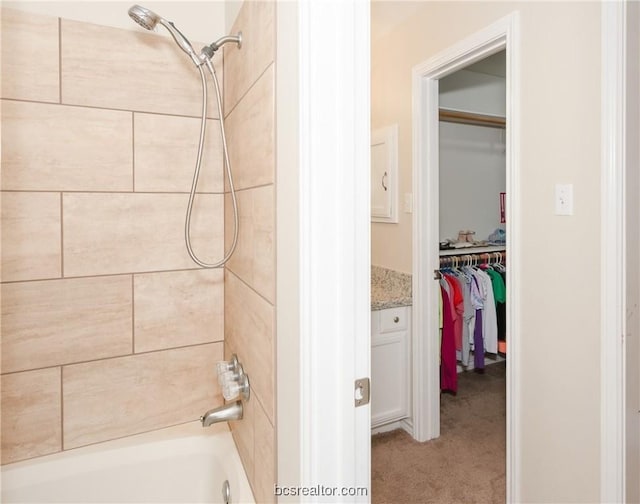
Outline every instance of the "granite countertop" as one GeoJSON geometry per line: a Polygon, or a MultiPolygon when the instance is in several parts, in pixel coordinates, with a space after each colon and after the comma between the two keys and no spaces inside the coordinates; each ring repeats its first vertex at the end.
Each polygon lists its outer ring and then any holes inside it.
{"type": "Polygon", "coordinates": [[[411,275],[384,268],[377,266],[372,266],[371,271],[371,310],[375,311],[390,308],[412,305],[412,279],[411,275]]]}

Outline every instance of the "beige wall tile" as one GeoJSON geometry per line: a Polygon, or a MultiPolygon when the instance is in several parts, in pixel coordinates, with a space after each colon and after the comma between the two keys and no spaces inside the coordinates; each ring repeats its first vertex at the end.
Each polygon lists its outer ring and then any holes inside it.
{"type": "Polygon", "coordinates": [[[225,69],[225,114],[229,113],[239,100],[256,81],[265,70],[275,59],[275,1],[245,1],[231,32],[235,34],[241,30],[243,34],[243,41],[241,50],[232,44],[227,44],[224,49],[225,69]]]}
{"type": "Polygon", "coordinates": [[[59,51],[58,18],[26,13],[17,10],[2,8],[1,39],[1,97],[5,98],[44,101],[49,102],[59,102],[59,51]]]}
{"type": "Polygon", "coordinates": [[[133,178],[132,167],[132,118],[129,112],[102,110],[37,103],[13,102],[2,102],[2,187],[6,190],[19,190],[132,191],[133,178]]]}
{"type": "Polygon", "coordinates": [[[60,210],[60,195],[56,193],[6,193],[2,193],[2,218],[1,234],[2,242],[2,281],[9,281],[56,278],[61,276],[61,233],[60,210]]]}
{"type": "Polygon", "coordinates": [[[212,269],[134,275],[135,322],[135,352],[141,352],[224,340],[224,275],[222,269],[212,269]]]}
{"type": "MultiPolygon", "coordinates": [[[[237,191],[240,220],[238,243],[235,251],[227,265],[227,267],[273,304],[275,303],[275,242],[274,229],[275,225],[274,212],[274,185],[237,191]]],[[[225,196],[225,227],[226,249],[230,247],[233,237],[233,210],[230,193],[225,196]]]]}
{"type": "MultiPolygon", "coordinates": [[[[189,257],[184,244],[184,219],[188,198],[187,194],[89,194],[74,193],[63,195],[65,276],[75,276],[183,269],[196,267],[189,257]]],[[[223,195],[199,195],[193,210],[192,225],[193,248],[206,262],[221,258],[223,246],[223,195]]]]}
{"type": "MultiPolygon", "coordinates": [[[[201,81],[198,71],[189,57],[177,46],[169,35],[162,30],[158,34],[101,26],[62,19],[61,23],[62,35],[62,102],[66,104],[76,104],[119,109],[193,116],[200,117],[202,100],[201,81]]],[[[208,113],[209,117],[217,117],[217,108],[210,105],[208,113]]],[[[193,47],[202,47],[195,43],[193,47]]]]}
{"type": "Polygon", "coordinates": [[[233,274],[227,271],[225,275],[225,341],[229,341],[229,348],[236,352],[250,378],[252,391],[262,405],[269,419],[273,422],[274,414],[274,327],[275,321],[274,308],[233,274]]]}
{"type": "Polygon", "coordinates": [[[128,354],[132,352],[132,282],[129,276],[55,280],[6,284],[2,285],[2,372],[10,372],[45,367],[128,354]]]}
{"type": "Polygon", "coordinates": [[[274,119],[274,67],[271,65],[228,117],[226,123],[228,134],[230,160],[236,187],[240,189],[273,183],[275,178],[274,119]]]}
{"type": "MultiPolygon", "coordinates": [[[[135,190],[142,192],[190,192],[199,142],[201,119],[191,118],[153,114],[136,114],[134,118],[135,124],[135,190]]],[[[223,192],[223,165],[222,144],[218,120],[207,120],[206,137],[198,188],[198,192],[223,192]]]]}
{"type": "Polygon", "coordinates": [[[256,501],[262,503],[275,503],[274,488],[276,481],[275,434],[275,430],[259,404],[254,410],[254,457],[259,463],[255,465],[253,485],[256,501]]]}
{"type": "Polygon", "coordinates": [[[60,367],[6,375],[2,376],[1,390],[2,420],[2,464],[56,452],[62,450],[61,437],[61,390],[60,367]]]}
{"type": "Polygon", "coordinates": [[[233,437],[245,470],[248,479],[253,487],[255,462],[254,455],[254,410],[260,405],[256,405],[254,401],[243,402],[243,419],[239,421],[235,421],[229,422],[233,437]]]}
{"type": "Polygon", "coordinates": [[[205,345],[164,351],[67,366],[63,370],[64,422],[64,445],[66,449],[195,420],[207,410],[222,403],[218,388],[214,363],[223,358],[223,346],[221,342],[205,345]]]}

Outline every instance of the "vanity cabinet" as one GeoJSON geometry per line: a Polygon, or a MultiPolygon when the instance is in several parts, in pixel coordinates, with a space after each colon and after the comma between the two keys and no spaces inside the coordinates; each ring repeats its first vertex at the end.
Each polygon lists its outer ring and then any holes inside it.
{"type": "Polygon", "coordinates": [[[411,366],[410,357],[411,323],[411,306],[404,306],[374,311],[372,312],[371,365],[371,424],[373,428],[390,423],[399,421],[410,416],[410,395],[411,385],[410,378],[411,366]]]}

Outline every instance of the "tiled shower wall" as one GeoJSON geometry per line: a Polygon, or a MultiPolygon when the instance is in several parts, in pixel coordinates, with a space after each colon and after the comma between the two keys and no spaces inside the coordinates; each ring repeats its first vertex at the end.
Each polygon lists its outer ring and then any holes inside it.
{"type": "MultiPolygon", "coordinates": [[[[227,265],[225,276],[225,354],[237,353],[251,379],[252,397],[245,407],[245,418],[241,421],[232,423],[234,438],[258,503],[274,502],[275,464],[275,277],[275,85],[275,2],[245,1],[231,32],[243,31],[243,46],[240,50],[229,45],[225,47],[225,112],[231,158],[240,211],[240,228],[238,248],[227,265]]],[[[225,230],[227,246],[231,243],[233,228],[231,198],[227,192],[225,199],[225,230]]]]}
{"type": "MultiPolygon", "coordinates": [[[[212,364],[223,357],[224,271],[198,269],[189,259],[183,241],[183,224],[198,139],[201,89],[197,69],[168,37],[4,10],[2,18],[2,436],[2,464],[198,419],[205,410],[221,404],[212,364]]],[[[214,117],[209,122],[207,153],[193,219],[193,244],[204,260],[214,260],[223,254],[224,193],[218,123],[214,117]]]]}

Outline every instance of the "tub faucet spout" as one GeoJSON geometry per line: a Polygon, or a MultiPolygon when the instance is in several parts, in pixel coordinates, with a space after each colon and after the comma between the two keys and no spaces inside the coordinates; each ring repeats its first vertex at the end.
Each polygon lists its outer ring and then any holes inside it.
{"type": "Polygon", "coordinates": [[[212,409],[208,411],[200,418],[203,427],[207,427],[215,423],[223,422],[233,420],[241,420],[243,417],[243,407],[242,402],[239,400],[232,403],[229,403],[217,408],[212,409]]]}

